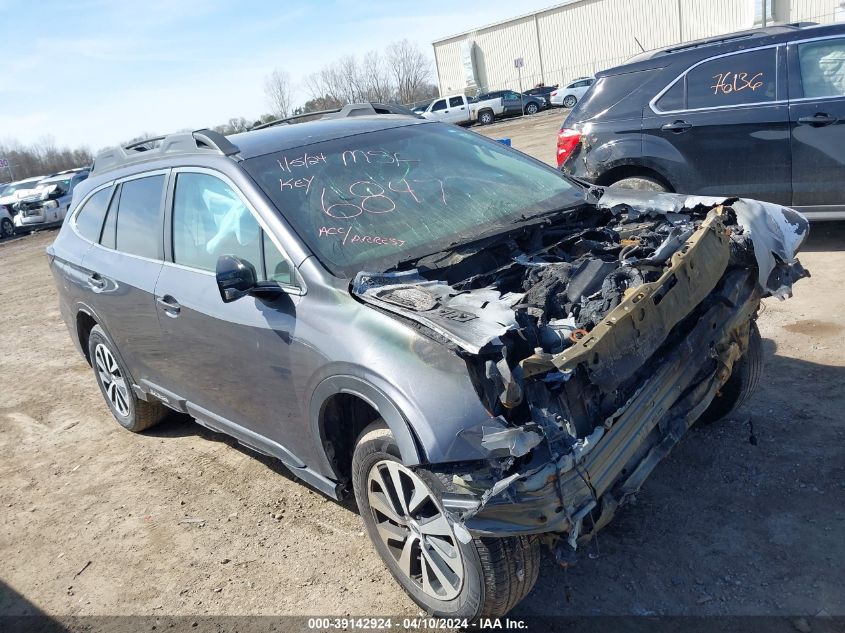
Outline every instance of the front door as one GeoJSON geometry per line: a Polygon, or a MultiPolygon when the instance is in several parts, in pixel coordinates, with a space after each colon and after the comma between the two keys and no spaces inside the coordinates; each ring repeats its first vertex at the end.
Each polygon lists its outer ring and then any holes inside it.
{"type": "Polygon", "coordinates": [[[825,207],[845,204],[845,191],[842,186],[845,175],[845,38],[794,43],[790,45],[790,107],[792,165],[793,205],[799,207],[819,207],[812,211],[823,212],[825,207]]]}
{"type": "Polygon", "coordinates": [[[644,157],[654,161],[670,179],[678,192],[704,195],[749,197],[782,204],[791,203],[791,173],[789,155],[789,124],[784,82],[778,82],[778,74],[785,74],[785,56],[774,47],[721,56],[694,65],[651,105],[646,106],[643,114],[642,147],[644,157]]]}
{"type": "Polygon", "coordinates": [[[300,448],[288,443],[285,429],[300,424],[301,410],[294,392],[291,355],[299,297],[292,293],[281,293],[272,298],[247,296],[230,303],[223,302],[216,284],[215,269],[219,255],[235,255],[254,265],[260,280],[290,285],[293,269],[260,226],[254,213],[233,184],[214,172],[177,170],[169,219],[172,233],[171,251],[159,277],[155,292],[164,344],[168,351],[162,387],[191,404],[187,409],[199,419],[220,418],[286,446],[300,448]]]}

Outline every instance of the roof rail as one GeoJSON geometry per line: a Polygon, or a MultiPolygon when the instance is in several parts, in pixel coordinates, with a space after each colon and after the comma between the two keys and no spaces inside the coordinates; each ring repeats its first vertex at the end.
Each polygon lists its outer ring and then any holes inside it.
{"type": "Polygon", "coordinates": [[[250,128],[252,130],[259,130],[283,124],[292,124],[307,118],[318,118],[319,120],[336,119],[358,116],[364,116],[380,114],[396,114],[421,118],[416,114],[406,107],[393,104],[386,104],[375,102],[363,102],[359,103],[347,104],[339,108],[325,110],[299,114],[267,122],[250,128]]]}
{"type": "Polygon", "coordinates": [[[119,146],[103,150],[98,153],[91,168],[91,172],[99,173],[122,166],[168,156],[173,154],[220,153],[226,156],[231,156],[236,154],[241,150],[223,135],[210,129],[201,129],[192,132],[184,133],[179,133],[136,141],[125,146],[119,146]],[[157,143],[153,148],[148,146],[157,143]]]}

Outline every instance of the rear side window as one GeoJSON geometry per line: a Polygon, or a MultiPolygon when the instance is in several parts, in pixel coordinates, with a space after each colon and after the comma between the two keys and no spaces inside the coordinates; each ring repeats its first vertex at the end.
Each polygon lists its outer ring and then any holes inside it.
{"type": "Polygon", "coordinates": [[[461,97],[453,97],[449,99],[449,106],[452,107],[457,107],[462,105],[463,101],[461,97]]]}
{"type": "Polygon", "coordinates": [[[776,59],[777,51],[775,47],[712,59],[692,68],[686,75],[687,109],[693,109],[750,104],[776,100],[776,59]]]}
{"type": "Polygon", "coordinates": [[[76,215],[76,228],[81,235],[92,242],[98,242],[104,219],[112,191],[110,187],[96,193],[88,199],[76,215]]]}
{"type": "Polygon", "coordinates": [[[671,86],[656,103],[657,108],[663,112],[682,110],[686,108],[685,79],[683,76],[671,86]]]}
{"type": "MultiPolygon", "coordinates": [[[[647,84],[663,69],[649,69],[641,71],[625,73],[603,77],[595,81],[592,86],[577,103],[567,118],[567,122],[584,121],[606,113],[619,117],[634,116],[641,116],[643,103],[638,99],[626,99],[640,88],[647,89],[647,84]]],[[[647,102],[658,90],[642,101],[647,102]]]]}
{"type": "Polygon", "coordinates": [[[124,253],[155,259],[160,258],[160,244],[162,231],[161,216],[161,206],[164,183],[164,175],[156,175],[127,181],[122,184],[117,216],[116,239],[116,249],[124,253]]]}
{"type": "Polygon", "coordinates": [[[798,49],[801,75],[804,97],[813,98],[845,95],[845,39],[837,39],[801,44],[798,49]]]}

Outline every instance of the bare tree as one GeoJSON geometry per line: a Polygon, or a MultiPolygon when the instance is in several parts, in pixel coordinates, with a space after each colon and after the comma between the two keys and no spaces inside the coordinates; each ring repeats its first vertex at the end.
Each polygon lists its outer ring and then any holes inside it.
{"type": "Polygon", "coordinates": [[[410,103],[423,97],[423,87],[430,83],[432,72],[431,62],[416,45],[405,39],[401,41],[391,43],[387,48],[387,62],[393,77],[398,99],[401,103],[410,103]]]}
{"type": "Polygon", "coordinates": [[[265,94],[273,114],[278,118],[284,118],[288,116],[291,110],[292,103],[290,78],[287,72],[277,69],[275,69],[270,75],[265,78],[265,94]]]}
{"type": "Polygon", "coordinates": [[[32,145],[26,146],[14,140],[0,142],[0,157],[4,157],[10,165],[10,169],[0,169],[0,183],[12,179],[18,180],[36,176],[41,176],[67,169],[90,165],[93,159],[91,152],[86,148],[59,148],[51,137],[45,137],[32,145]]]}

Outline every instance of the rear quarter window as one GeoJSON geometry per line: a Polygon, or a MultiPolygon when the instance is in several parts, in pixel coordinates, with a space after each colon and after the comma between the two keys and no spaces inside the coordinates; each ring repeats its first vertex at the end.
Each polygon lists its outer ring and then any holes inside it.
{"type": "Polygon", "coordinates": [[[592,119],[600,115],[610,115],[616,118],[624,118],[641,115],[643,104],[638,96],[633,96],[639,89],[649,85],[662,69],[658,68],[607,76],[597,79],[575,106],[567,118],[567,124],[592,119]]]}
{"type": "Polygon", "coordinates": [[[776,47],[730,55],[706,61],[688,71],[686,77],[687,109],[693,109],[750,104],[776,100],[777,72],[776,47]]]}
{"type": "Polygon", "coordinates": [[[110,187],[99,191],[91,196],[82,206],[76,215],[75,222],[77,231],[85,238],[93,242],[98,242],[112,191],[110,187]]]}

